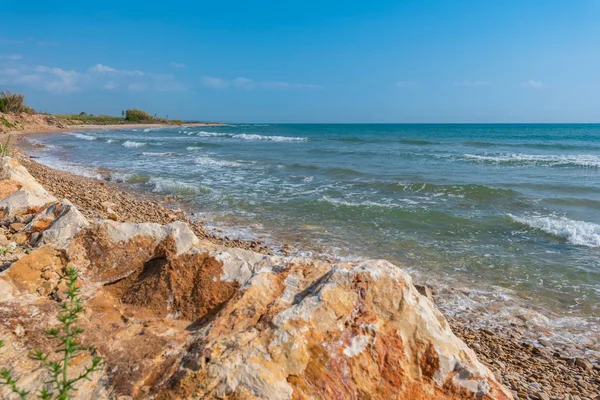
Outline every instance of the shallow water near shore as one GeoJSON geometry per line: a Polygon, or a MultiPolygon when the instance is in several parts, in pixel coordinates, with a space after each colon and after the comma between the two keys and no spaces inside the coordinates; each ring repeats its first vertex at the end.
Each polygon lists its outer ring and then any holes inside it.
{"type": "Polygon", "coordinates": [[[46,146],[35,151],[41,163],[84,175],[101,175],[99,169],[111,171],[111,179],[160,193],[179,195],[220,226],[244,236],[265,235],[295,244],[302,254],[323,253],[344,259],[385,258],[404,266],[419,280],[431,283],[442,292],[440,306],[446,314],[472,320],[476,324],[507,324],[525,321],[538,335],[560,343],[575,343],[597,351],[600,332],[600,125],[313,125],[243,124],[218,127],[177,127],[112,131],[100,130],[35,136],[28,139],[46,146]]]}

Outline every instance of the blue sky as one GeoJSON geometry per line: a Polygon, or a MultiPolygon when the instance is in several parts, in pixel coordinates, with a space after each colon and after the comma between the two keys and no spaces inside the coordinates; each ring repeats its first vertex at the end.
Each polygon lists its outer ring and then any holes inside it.
{"type": "Polygon", "coordinates": [[[11,2],[0,7],[0,87],[25,92],[32,107],[50,112],[85,112],[118,115],[122,109],[134,107],[175,118],[246,122],[600,122],[600,1],[356,1],[320,1],[136,2],[105,1],[11,2]]]}

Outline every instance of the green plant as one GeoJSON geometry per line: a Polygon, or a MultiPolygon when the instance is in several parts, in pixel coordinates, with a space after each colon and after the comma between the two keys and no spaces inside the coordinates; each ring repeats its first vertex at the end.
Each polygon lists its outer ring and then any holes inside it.
{"type": "Polygon", "coordinates": [[[6,118],[2,117],[0,117],[0,120],[5,127],[10,128],[14,128],[14,125],[7,120],[6,118]]]}
{"type": "Polygon", "coordinates": [[[127,109],[125,112],[125,119],[132,122],[147,121],[153,120],[153,119],[152,115],[151,115],[145,111],[137,109],[127,109]]]}
{"type": "Polygon", "coordinates": [[[10,134],[4,144],[0,144],[0,157],[5,157],[10,155],[9,147],[11,136],[10,134]]]}
{"type": "MultiPolygon", "coordinates": [[[[6,253],[10,253],[14,251],[15,249],[16,248],[10,245],[8,246],[0,246],[0,256],[6,254],[6,253]]],[[[0,344],[0,348],[2,347],[0,344]]],[[[2,342],[1,339],[0,342],[2,342]]]]}
{"type": "MultiPolygon", "coordinates": [[[[84,350],[77,341],[77,337],[84,331],[74,326],[75,323],[84,310],[77,285],[78,275],[76,268],[68,268],[66,276],[67,283],[66,298],[61,304],[61,310],[57,318],[61,325],[59,329],[51,329],[47,330],[48,335],[59,341],[59,348],[55,351],[62,355],[59,361],[49,360],[50,355],[45,353],[41,350],[34,350],[30,356],[34,359],[40,361],[48,370],[52,378],[48,383],[52,383],[52,389],[42,388],[38,394],[38,398],[45,400],[66,400],[72,397],[76,389],[75,384],[84,379],[89,379],[90,374],[100,369],[102,364],[101,358],[93,355],[91,365],[85,367],[84,371],[71,379],[68,372],[70,362],[81,354],[84,350]]],[[[18,388],[16,379],[12,377],[10,371],[3,368],[0,372],[1,384],[9,386],[12,392],[23,399],[30,393],[18,388]]]]}
{"type": "Polygon", "coordinates": [[[10,90],[0,91],[0,98],[2,99],[0,111],[7,113],[17,113],[22,112],[26,106],[24,104],[25,100],[25,96],[20,93],[12,93],[10,90]]]}

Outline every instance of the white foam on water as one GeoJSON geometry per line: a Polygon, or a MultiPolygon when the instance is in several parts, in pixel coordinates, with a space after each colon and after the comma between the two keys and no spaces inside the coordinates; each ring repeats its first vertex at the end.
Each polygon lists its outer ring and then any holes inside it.
{"type": "Polygon", "coordinates": [[[227,133],[213,132],[201,131],[194,133],[197,135],[195,136],[206,137],[216,137],[229,136],[232,134],[227,133]]]}
{"type": "Polygon", "coordinates": [[[191,151],[199,150],[203,148],[204,147],[196,146],[188,146],[186,149],[186,150],[191,151]]]}
{"type": "Polygon", "coordinates": [[[25,139],[33,145],[34,145],[41,148],[37,150],[47,150],[56,149],[60,146],[53,145],[51,144],[47,144],[37,140],[29,138],[27,138],[25,139]]]}
{"type": "Polygon", "coordinates": [[[491,155],[464,154],[464,158],[466,159],[497,164],[516,164],[520,163],[527,164],[535,164],[548,166],[571,165],[575,166],[600,168],[600,157],[592,155],[536,155],[528,154],[506,153],[491,155]]]}
{"type": "Polygon", "coordinates": [[[80,133],[72,132],[67,132],[67,134],[75,137],[79,139],[91,141],[96,140],[97,138],[93,136],[85,135],[80,133]]]}
{"type": "Polygon", "coordinates": [[[237,134],[232,136],[232,138],[246,140],[250,141],[261,140],[279,142],[293,142],[306,141],[309,139],[304,137],[295,137],[273,136],[269,136],[254,134],[237,134]]]}
{"type": "Polygon", "coordinates": [[[128,140],[122,144],[122,146],[130,148],[135,148],[142,147],[146,145],[146,143],[131,141],[128,140]]]}
{"type": "Polygon", "coordinates": [[[108,139],[107,142],[107,143],[111,144],[109,143],[112,143],[116,141],[113,139],[108,139]]]}
{"type": "Polygon", "coordinates": [[[151,177],[148,182],[150,184],[154,186],[153,191],[156,192],[168,192],[196,194],[209,191],[209,189],[201,186],[188,183],[180,181],[173,179],[161,177],[151,177]]]}
{"type": "Polygon", "coordinates": [[[167,157],[177,155],[177,153],[171,152],[143,152],[142,154],[143,156],[154,157],[167,157]]]}
{"type": "Polygon", "coordinates": [[[234,161],[218,160],[211,158],[207,156],[200,156],[195,159],[195,163],[201,165],[211,167],[240,167],[244,165],[234,161]]]}
{"type": "Polygon", "coordinates": [[[400,205],[387,203],[380,203],[367,200],[363,201],[355,202],[351,202],[344,200],[332,198],[327,196],[323,196],[319,201],[324,201],[330,203],[334,205],[342,205],[352,207],[359,207],[372,206],[377,207],[392,208],[401,207],[400,205]]]}
{"type": "Polygon", "coordinates": [[[538,229],[544,232],[566,240],[572,244],[590,247],[600,247],[600,225],[583,221],[572,220],[565,217],[551,216],[539,216],[539,215],[519,217],[511,214],[507,215],[514,221],[532,228],[538,229]]]}

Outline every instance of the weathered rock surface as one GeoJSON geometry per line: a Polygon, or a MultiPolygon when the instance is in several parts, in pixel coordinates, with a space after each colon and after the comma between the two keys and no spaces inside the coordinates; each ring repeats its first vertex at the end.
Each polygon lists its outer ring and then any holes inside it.
{"type": "MultiPolygon", "coordinates": [[[[17,209],[29,211],[23,218],[30,220],[21,227],[35,247],[0,274],[0,336],[8,343],[0,352],[0,362],[11,369],[26,390],[37,390],[48,377],[45,371],[25,354],[32,348],[52,349],[53,344],[42,332],[54,325],[63,290],[62,273],[67,265],[79,268],[86,313],[78,323],[85,330],[81,341],[96,348],[105,361],[105,367],[77,390],[77,399],[110,399],[122,397],[168,399],[191,398],[268,399],[509,399],[512,395],[476,357],[474,352],[455,336],[435,305],[415,289],[409,276],[399,268],[383,260],[333,264],[310,259],[271,256],[200,241],[182,221],[164,225],[149,223],[89,222],[68,202],[51,199],[34,211],[27,196],[17,209]]],[[[84,367],[90,360],[84,356],[72,365],[75,371],[84,367]]],[[[19,168],[12,162],[4,161],[4,169],[19,168]]],[[[0,397],[9,397],[6,388],[1,388],[0,397]]],[[[35,196],[19,181],[24,191],[35,196]]]]}

